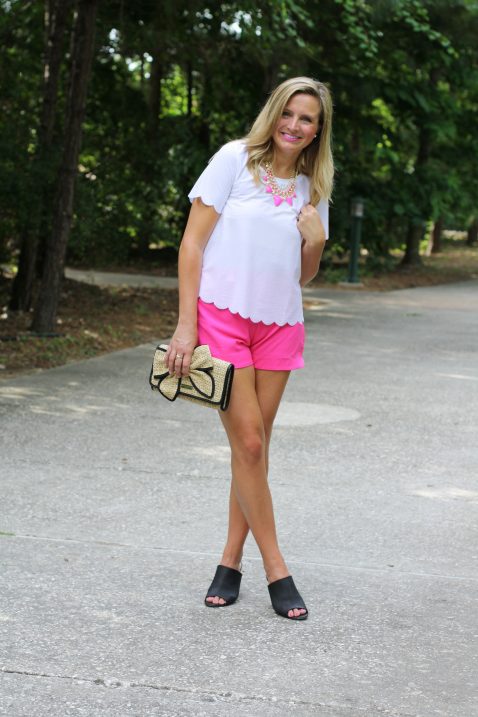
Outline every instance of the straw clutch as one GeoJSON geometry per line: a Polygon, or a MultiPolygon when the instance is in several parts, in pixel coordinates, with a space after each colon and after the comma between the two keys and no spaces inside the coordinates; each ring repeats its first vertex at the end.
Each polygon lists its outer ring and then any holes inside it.
{"type": "Polygon", "coordinates": [[[149,380],[152,390],[156,389],[166,398],[170,401],[180,398],[196,402],[217,409],[226,410],[229,402],[234,371],[234,367],[231,363],[212,357],[208,345],[197,346],[193,353],[189,375],[185,377],[178,377],[169,374],[169,370],[164,360],[168,345],[159,345],[155,351],[149,380]]]}

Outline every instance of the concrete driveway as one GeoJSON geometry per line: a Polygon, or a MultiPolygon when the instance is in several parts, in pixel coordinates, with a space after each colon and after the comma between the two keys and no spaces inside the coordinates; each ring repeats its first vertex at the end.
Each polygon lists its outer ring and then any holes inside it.
{"type": "Polygon", "coordinates": [[[478,716],[477,659],[478,531],[478,285],[474,282],[385,293],[309,291],[306,296],[323,300],[306,311],[306,369],[293,373],[275,427],[270,478],[283,552],[311,613],[307,622],[293,623],[276,616],[271,607],[259,554],[252,540],[247,543],[241,597],[233,607],[207,610],[202,602],[222,549],[229,482],[229,452],[216,412],[185,403],[170,404],[151,392],[147,382],[154,345],[147,345],[1,383],[1,457],[0,557],[2,580],[0,611],[0,714],[10,717],[250,716],[269,717],[474,717],[478,716]]]}

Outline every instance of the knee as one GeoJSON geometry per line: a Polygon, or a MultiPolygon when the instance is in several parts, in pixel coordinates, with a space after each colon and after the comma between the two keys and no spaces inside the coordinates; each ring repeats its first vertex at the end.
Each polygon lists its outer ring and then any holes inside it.
{"type": "Polygon", "coordinates": [[[237,457],[250,464],[255,464],[263,460],[265,455],[265,438],[262,432],[258,431],[249,431],[242,435],[237,445],[237,457]]]}

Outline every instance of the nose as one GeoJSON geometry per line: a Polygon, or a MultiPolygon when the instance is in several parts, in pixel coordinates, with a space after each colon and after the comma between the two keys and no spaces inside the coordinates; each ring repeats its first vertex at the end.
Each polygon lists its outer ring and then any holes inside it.
{"type": "Polygon", "coordinates": [[[290,116],[288,120],[288,128],[292,130],[297,128],[298,124],[298,117],[294,115],[295,116],[290,116]]]}

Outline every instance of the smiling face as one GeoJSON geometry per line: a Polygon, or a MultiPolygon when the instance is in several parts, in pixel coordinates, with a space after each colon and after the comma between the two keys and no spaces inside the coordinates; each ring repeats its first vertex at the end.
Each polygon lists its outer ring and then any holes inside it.
{"type": "Polygon", "coordinates": [[[272,136],[275,147],[275,151],[291,158],[299,156],[300,152],[312,142],[318,130],[319,125],[320,105],[318,99],[314,96],[302,93],[297,93],[289,100],[277,123],[272,136]]]}

